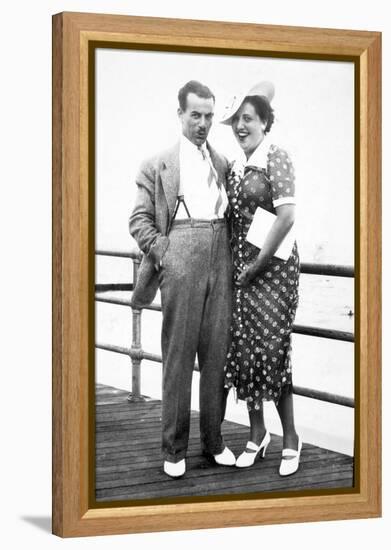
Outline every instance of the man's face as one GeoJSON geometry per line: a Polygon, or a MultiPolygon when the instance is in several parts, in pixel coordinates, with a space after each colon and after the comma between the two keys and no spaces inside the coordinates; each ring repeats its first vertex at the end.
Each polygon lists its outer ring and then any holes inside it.
{"type": "Polygon", "coordinates": [[[197,147],[201,145],[206,141],[212,122],[214,111],[214,102],[213,98],[202,98],[193,93],[189,93],[187,96],[187,101],[186,108],[183,112],[181,108],[178,109],[178,114],[182,124],[182,134],[186,137],[197,147]]]}

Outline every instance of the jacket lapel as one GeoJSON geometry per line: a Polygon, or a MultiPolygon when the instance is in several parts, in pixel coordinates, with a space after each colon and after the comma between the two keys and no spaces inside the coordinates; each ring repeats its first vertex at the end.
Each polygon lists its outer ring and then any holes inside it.
{"type": "Polygon", "coordinates": [[[225,165],[222,159],[218,153],[211,147],[209,143],[207,143],[207,145],[213,165],[214,166],[216,170],[218,175],[218,179],[217,184],[219,188],[222,184],[225,188],[226,186],[226,170],[225,165]]]}
{"type": "Polygon", "coordinates": [[[178,143],[163,156],[161,166],[161,179],[163,188],[166,198],[170,217],[172,216],[174,211],[179,189],[180,168],[179,167],[179,143],[178,143]]]}

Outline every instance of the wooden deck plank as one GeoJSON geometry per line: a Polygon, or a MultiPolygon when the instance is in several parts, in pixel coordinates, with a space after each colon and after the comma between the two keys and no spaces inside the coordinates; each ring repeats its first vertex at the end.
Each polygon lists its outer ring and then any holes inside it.
{"type": "MultiPolygon", "coordinates": [[[[245,494],[255,493],[260,494],[268,493],[277,491],[282,492],[299,491],[303,489],[303,481],[298,479],[297,474],[285,480],[283,485],[280,480],[267,480],[267,483],[256,483],[252,480],[239,480],[234,475],[234,483],[231,483],[233,477],[231,473],[229,477],[218,481],[210,476],[201,481],[183,478],[179,480],[163,480],[159,484],[139,485],[135,487],[97,490],[97,500],[128,500],[131,493],[133,499],[155,498],[181,496],[199,496],[245,494]]],[[[350,487],[349,474],[345,474],[331,477],[326,474],[307,480],[305,489],[318,489],[334,487],[350,487]]]]}
{"type": "MultiPolygon", "coordinates": [[[[239,469],[231,467],[222,467],[213,465],[197,458],[192,461],[188,461],[189,467],[186,476],[187,480],[195,479],[196,481],[210,476],[222,479],[233,475],[240,480],[244,479],[251,480],[255,477],[260,481],[277,478],[280,482],[280,477],[276,471],[274,460],[265,458],[262,464],[258,462],[251,468],[239,469]]],[[[328,462],[319,460],[313,461],[301,460],[300,476],[296,475],[289,478],[295,480],[299,478],[310,477],[314,475],[337,475],[339,471],[351,471],[351,465],[345,461],[335,462],[333,466],[328,466],[328,462]]],[[[137,485],[141,483],[145,480],[145,469],[139,468],[129,468],[123,472],[120,478],[122,483],[127,483],[130,485],[137,485]]],[[[162,463],[157,463],[154,467],[148,466],[148,478],[144,483],[152,483],[161,481],[162,463]]],[[[97,487],[103,486],[104,481],[97,480],[97,487]]],[[[110,482],[113,487],[117,481],[112,479],[110,482]]]]}
{"type": "MultiPolygon", "coordinates": [[[[100,480],[96,485],[97,489],[111,488],[123,486],[133,486],[141,483],[145,478],[143,464],[139,464],[137,468],[132,468],[131,474],[129,470],[125,470],[121,476],[116,475],[116,472],[101,474],[100,480]]],[[[333,469],[328,469],[328,465],[326,461],[303,461],[301,465],[305,470],[306,476],[302,475],[301,478],[314,476],[320,471],[324,470],[326,475],[335,476],[339,475],[342,471],[351,473],[351,465],[345,461],[339,460],[334,465],[333,469]]],[[[261,481],[273,478],[273,474],[275,470],[273,462],[272,466],[266,464],[266,459],[262,469],[261,476],[258,468],[242,470],[235,469],[235,475],[238,479],[239,483],[251,481],[255,475],[261,481]]],[[[202,468],[193,464],[193,470],[187,472],[187,478],[190,479],[201,476],[205,480],[207,475],[212,475],[219,481],[224,480],[228,480],[228,477],[233,475],[232,471],[227,472],[220,468],[218,472],[214,470],[212,474],[199,471],[202,468]]],[[[153,483],[158,482],[161,478],[160,474],[161,464],[156,463],[149,467],[148,483],[153,483]]]]}
{"type": "MultiPolygon", "coordinates": [[[[108,480],[112,480],[113,486],[118,482],[120,477],[120,483],[127,482],[134,484],[137,483],[137,477],[139,474],[144,475],[146,470],[150,470],[151,474],[161,468],[161,460],[155,459],[152,460],[147,456],[137,461],[128,460],[119,463],[112,461],[97,468],[100,480],[97,484],[97,487],[108,480]],[[118,465],[125,466],[120,472],[115,469],[118,465]],[[121,472],[121,477],[116,474],[121,472]],[[131,469],[128,465],[131,464],[131,469]]],[[[309,457],[304,457],[301,461],[301,465],[306,468],[307,475],[311,469],[316,470],[325,470],[331,473],[337,471],[345,467],[352,468],[350,458],[338,457],[333,457],[333,461],[331,465],[328,460],[323,460],[318,458],[312,459],[309,457]]],[[[259,468],[262,468],[263,472],[274,469],[276,461],[275,457],[271,456],[267,456],[259,468]]],[[[242,471],[258,472],[257,461],[251,470],[246,469],[242,471]]],[[[188,471],[188,477],[191,478],[191,472],[188,471]]],[[[204,468],[210,466],[205,462],[204,468]]],[[[196,468],[201,468],[201,465],[197,465],[196,468]]]]}
{"type": "MultiPolygon", "coordinates": [[[[282,437],[273,434],[265,460],[257,460],[252,468],[240,469],[233,467],[223,467],[212,464],[201,453],[199,438],[199,414],[193,410],[191,414],[191,430],[187,460],[187,472],[181,479],[170,479],[163,473],[160,449],[161,439],[161,401],[149,398],[144,401],[128,401],[128,392],[105,386],[97,386],[96,398],[96,501],[102,502],[171,497],[266,493],[276,491],[295,491],[306,489],[339,488],[353,487],[353,461],[352,457],[307,444],[303,445],[300,467],[296,475],[281,479],[277,471],[281,457],[282,437]]],[[[226,442],[237,456],[243,450],[248,436],[248,427],[233,422],[223,421],[223,434],[226,442]]]]}

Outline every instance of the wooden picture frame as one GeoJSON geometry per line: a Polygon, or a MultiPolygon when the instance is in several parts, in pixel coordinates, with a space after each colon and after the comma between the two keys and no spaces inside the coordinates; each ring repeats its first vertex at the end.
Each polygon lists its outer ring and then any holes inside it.
{"type": "Polygon", "coordinates": [[[380,304],[381,260],[381,34],[376,32],[308,28],[75,13],[63,13],[53,16],[53,533],[63,537],[255,525],[294,522],[378,517],[381,513],[381,308],[380,304]],[[94,296],[90,278],[94,257],[89,245],[93,223],[89,155],[92,124],[88,93],[90,61],[95,46],[109,43],[132,44],[135,48],[169,51],[190,51],[239,55],[264,55],[305,59],[339,59],[354,62],[356,71],[356,180],[359,190],[356,207],[356,271],[357,283],[356,298],[359,308],[358,339],[356,343],[357,369],[356,392],[358,433],[355,483],[354,490],[321,495],[308,494],[259,498],[194,502],[112,507],[91,507],[91,469],[93,465],[89,434],[91,427],[91,385],[89,373],[93,363],[89,338],[94,296]]]}

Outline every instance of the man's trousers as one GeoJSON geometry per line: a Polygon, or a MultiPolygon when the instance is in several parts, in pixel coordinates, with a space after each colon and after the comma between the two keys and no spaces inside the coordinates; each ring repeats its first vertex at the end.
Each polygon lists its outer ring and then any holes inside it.
{"type": "Polygon", "coordinates": [[[197,354],[200,374],[200,424],[201,446],[204,453],[213,455],[222,452],[224,445],[221,433],[221,425],[225,410],[226,392],[224,388],[224,368],[229,341],[229,332],[231,319],[232,279],[231,257],[227,225],[225,220],[202,221],[191,219],[175,221],[169,235],[169,246],[163,258],[159,276],[163,314],[162,337],[163,377],[162,422],[162,448],[164,459],[175,463],[185,457],[188,445],[190,426],[191,382],[197,354]]]}

